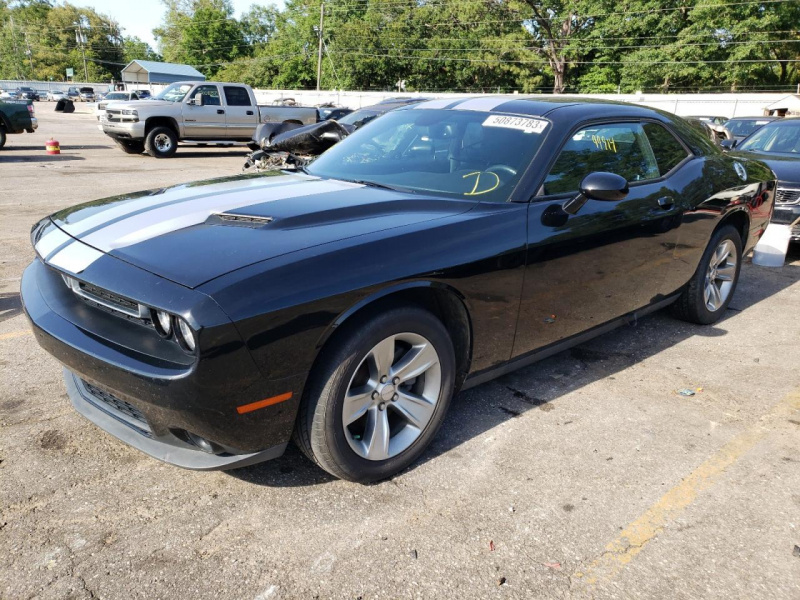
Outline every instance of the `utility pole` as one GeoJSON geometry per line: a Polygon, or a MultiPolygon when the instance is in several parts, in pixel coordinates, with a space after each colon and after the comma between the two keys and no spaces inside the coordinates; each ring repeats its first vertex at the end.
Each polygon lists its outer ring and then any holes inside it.
{"type": "Polygon", "coordinates": [[[87,82],[89,80],[84,46],[86,39],[82,31],[81,21],[78,21],[76,24],[78,29],[76,32],[76,40],[80,45],[82,53],[83,58],[83,62],[85,77],[84,81],[87,82]]]}
{"type": "Polygon", "coordinates": [[[26,55],[28,56],[30,65],[30,79],[33,80],[34,78],[33,71],[34,71],[32,59],[32,53],[28,37],[28,31],[22,33],[24,33],[26,48],[26,55]]]}
{"type": "Polygon", "coordinates": [[[323,40],[324,7],[324,2],[321,2],[320,11],[319,38],[318,58],[317,65],[317,81],[316,90],[320,91],[321,74],[322,66],[323,40]]]}

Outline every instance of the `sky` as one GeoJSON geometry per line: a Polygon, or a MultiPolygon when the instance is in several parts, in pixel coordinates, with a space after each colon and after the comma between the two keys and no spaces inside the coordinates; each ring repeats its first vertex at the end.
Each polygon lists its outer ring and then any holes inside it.
{"type": "MultiPolygon", "coordinates": [[[[90,7],[101,13],[105,14],[118,21],[123,30],[123,35],[138,37],[156,49],[156,44],[151,31],[160,24],[165,12],[163,4],[158,0],[71,0],[73,5],[90,7]]],[[[284,4],[282,0],[231,0],[237,17],[248,10],[250,6],[255,4],[266,5],[275,4],[280,7],[284,4]]]]}

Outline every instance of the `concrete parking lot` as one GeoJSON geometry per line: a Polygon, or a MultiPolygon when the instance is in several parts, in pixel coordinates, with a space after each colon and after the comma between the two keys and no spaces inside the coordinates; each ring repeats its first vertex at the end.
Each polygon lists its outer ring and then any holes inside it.
{"type": "Polygon", "coordinates": [[[77,415],[67,399],[59,365],[35,343],[19,305],[19,275],[33,256],[28,237],[31,224],[57,209],[106,196],[241,171],[245,148],[181,148],[173,160],[125,155],[98,131],[92,114],[57,115],[46,102],[37,105],[40,128],[35,135],[10,136],[0,160],[0,598],[362,598],[672,598],[800,598],[800,262],[796,248],[783,268],[771,270],[745,264],[734,301],[724,320],[712,327],[689,326],[662,312],[538,364],[463,393],[456,400],[439,437],[417,465],[392,480],[367,487],[331,479],[291,447],[282,459],[232,472],[190,472],[161,464],[122,444],[77,415]],[[43,148],[49,136],[61,141],[62,156],[47,156],[43,148]]]}

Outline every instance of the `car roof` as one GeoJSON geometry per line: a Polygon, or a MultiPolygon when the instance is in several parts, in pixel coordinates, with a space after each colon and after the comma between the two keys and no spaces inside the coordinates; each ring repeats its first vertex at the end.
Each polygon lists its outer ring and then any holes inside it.
{"type": "Polygon", "coordinates": [[[780,117],[768,116],[748,116],[746,117],[734,117],[728,120],[731,121],[737,121],[756,120],[760,120],[771,121],[776,120],[780,117]]]}
{"type": "Polygon", "coordinates": [[[657,115],[670,118],[675,117],[658,110],[634,104],[607,100],[578,98],[566,96],[557,96],[547,97],[543,96],[521,97],[497,96],[476,96],[456,99],[440,99],[424,102],[411,106],[409,110],[430,109],[436,108],[451,110],[471,110],[479,112],[516,114],[534,117],[547,117],[551,120],[567,120],[572,121],[608,117],[641,117],[657,115]]]}

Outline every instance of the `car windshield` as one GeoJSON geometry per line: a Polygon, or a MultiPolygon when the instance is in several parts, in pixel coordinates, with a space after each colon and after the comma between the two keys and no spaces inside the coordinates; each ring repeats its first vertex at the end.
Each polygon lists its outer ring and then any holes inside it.
{"type": "Polygon", "coordinates": [[[173,102],[181,102],[189,91],[193,86],[190,84],[172,84],[154,97],[159,100],[163,100],[173,102]]]}
{"type": "Polygon", "coordinates": [[[784,153],[796,155],[800,155],[800,119],[795,120],[769,123],[757,130],[740,145],[737,150],[773,153],[784,153]]]}
{"type": "Polygon", "coordinates": [[[727,122],[725,126],[732,133],[736,136],[748,136],[762,126],[770,122],[770,120],[765,120],[749,119],[747,120],[732,120],[727,122]]]}
{"type": "Polygon", "coordinates": [[[308,167],[308,173],[318,176],[390,187],[409,191],[500,202],[507,201],[511,192],[543,141],[548,122],[537,118],[472,111],[428,109],[404,109],[391,112],[361,128],[324,153],[308,167]]]}
{"type": "Polygon", "coordinates": [[[106,100],[113,100],[128,99],[128,94],[123,92],[114,92],[107,94],[105,97],[106,100]]]}

